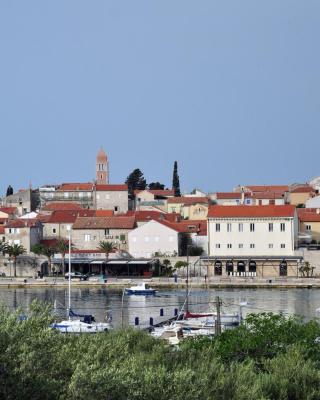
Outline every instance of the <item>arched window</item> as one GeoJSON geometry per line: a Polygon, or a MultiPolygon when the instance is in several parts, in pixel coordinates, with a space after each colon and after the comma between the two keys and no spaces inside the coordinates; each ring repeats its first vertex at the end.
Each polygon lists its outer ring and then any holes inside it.
{"type": "Polygon", "coordinates": [[[234,270],[233,263],[232,261],[227,261],[226,264],[226,271],[229,276],[232,272],[233,273],[234,270]]]}
{"type": "Polygon", "coordinates": [[[222,275],[222,262],[219,260],[217,260],[214,265],[214,274],[217,275],[222,275]]]}
{"type": "Polygon", "coordinates": [[[254,260],[250,260],[249,265],[249,272],[253,272],[256,273],[256,262],[254,260]]]}
{"type": "Polygon", "coordinates": [[[287,262],[284,260],[282,260],[279,265],[279,275],[282,276],[287,276],[287,262]]]}
{"type": "Polygon", "coordinates": [[[237,266],[237,272],[241,273],[245,272],[245,262],[243,261],[238,261],[237,266]]]}

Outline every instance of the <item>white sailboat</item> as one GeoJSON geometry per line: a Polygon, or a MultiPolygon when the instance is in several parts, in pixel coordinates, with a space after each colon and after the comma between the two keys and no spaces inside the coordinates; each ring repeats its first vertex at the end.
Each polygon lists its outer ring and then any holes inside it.
{"type": "Polygon", "coordinates": [[[60,322],[54,323],[50,327],[64,333],[78,334],[83,333],[93,333],[106,332],[113,328],[111,322],[111,315],[107,320],[107,322],[96,322],[94,316],[90,315],[83,315],[74,313],[71,308],[71,227],[69,225],[67,229],[69,233],[69,252],[68,275],[68,307],[67,311],[68,319],[60,322]]]}

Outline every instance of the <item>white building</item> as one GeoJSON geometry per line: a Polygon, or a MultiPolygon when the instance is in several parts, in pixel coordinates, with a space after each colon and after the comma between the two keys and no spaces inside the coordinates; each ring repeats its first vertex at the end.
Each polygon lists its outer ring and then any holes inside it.
{"type": "Polygon", "coordinates": [[[306,201],[306,208],[313,208],[320,209],[320,196],[315,196],[317,197],[310,198],[310,199],[306,201]]]}
{"type": "Polygon", "coordinates": [[[160,254],[164,254],[167,256],[171,256],[178,255],[179,249],[179,234],[178,230],[168,226],[168,223],[152,220],[140,226],[128,233],[128,237],[129,253],[133,256],[137,258],[141,257],[150,258],[156,253],[160,254]]]}
{"type": "Polygon", "coordinates": [[[294,206],[290,205],[272,205],[250,206],[241,205],[235,206],[221,206],[217,205],[209,207],[208,220],[208,228],[209,256],[216,256],[234,257],[245,256],[252,257],[259,256],[293,256],[295,247],[297,242],[298,226],[298,222],[294,206]]]}

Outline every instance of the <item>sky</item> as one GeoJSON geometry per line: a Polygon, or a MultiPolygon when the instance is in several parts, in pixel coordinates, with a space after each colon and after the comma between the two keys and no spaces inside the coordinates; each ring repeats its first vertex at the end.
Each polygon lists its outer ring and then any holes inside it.
{"type": "Polygon", "coordinates": [[[171,187],[174,160],[178,161],[181,189],[185,191],[197,188],[207,191],[229,191],[239,184],[283,184],[306,181],[320,174],[319,158],[320,148],[320,54],[319,49],[320,27],[320,2],[316,0],[240,0],[217,1],[213,0],[57,0],[53,1],[33,0],[0,0],[0,135],[1,157],[0,196],[10,183],[14,189],[64,182],[88,182],[95,178],[95,155],[102,145],[109,157],[111,183],[122,183],[133,169],[140,167],[148,182],[159,181],[171,187]]]}

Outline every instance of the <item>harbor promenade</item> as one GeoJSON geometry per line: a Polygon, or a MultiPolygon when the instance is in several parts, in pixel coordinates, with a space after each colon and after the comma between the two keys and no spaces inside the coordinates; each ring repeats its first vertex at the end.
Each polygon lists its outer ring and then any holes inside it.
{"type": "MultiPolygon", "coordinates": [[[[189,280],[189,287],[196,288],[287,288],[320,288],[320,278],[256,278],[240,277],[210,278],[196,277],[189,280]]],[[[159,288],[181,289],[186,287],[186,278],[180,278],[176,279],[173,277],[154,277],[149,279],[145,279],[133,277],[122,278],[116,278],[112,277],[105,282],[99,278],[83,281],[72,279],[72,287],[93,287],[102,288],[121,289],[135,285],[140,282],[146,282],[150,287],[159,288]]],[[[62,278],[48,277],[37,279],[25,277],[27,278],[0,278],[0,288],[20,288],[67,287],[69,281],[62,278]]]]}

